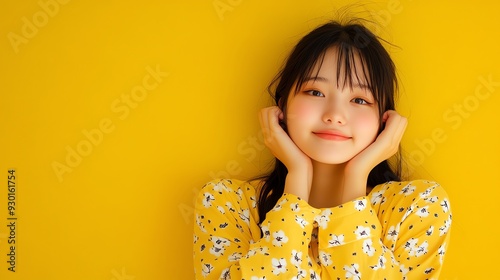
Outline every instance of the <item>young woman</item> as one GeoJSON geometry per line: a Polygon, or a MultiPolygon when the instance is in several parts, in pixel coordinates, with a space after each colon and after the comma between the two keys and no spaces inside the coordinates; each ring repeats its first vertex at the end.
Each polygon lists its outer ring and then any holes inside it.
{"type": "Polygon", "coordinates": [[[276,106],[262,109],[260,119],[266,145],[276,158],[274,170],[255,186],[248,182],[226,179],[212,181],[204,186],[197,201],[194,230],[194,263],[196,279],[245,279],[249,280],[278,279],[438,279],[449,238],[451,215],[446,191],[435,182],[420,180],[400,182],[398,167],[393,170],[387,160],[396,154],[408,121],[395,111],[394,99],[397,83],[394,64],[377,37],[361,24],[330,22],[315,29],[299,41],[272,85],[276,106]]]}

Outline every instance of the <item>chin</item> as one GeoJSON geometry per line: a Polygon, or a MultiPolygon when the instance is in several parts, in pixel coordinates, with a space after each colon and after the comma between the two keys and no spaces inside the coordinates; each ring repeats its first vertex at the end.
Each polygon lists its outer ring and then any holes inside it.
{"type": "Polygon", "coordinates": [[[311,159],[319,163],[333,165],[337,165],[346,163],[354,157],[352,156],[347,156],[349,155],[343,156],[332,156],[326,157],[323,155],[319,156],[310,156],[311,159]]]}

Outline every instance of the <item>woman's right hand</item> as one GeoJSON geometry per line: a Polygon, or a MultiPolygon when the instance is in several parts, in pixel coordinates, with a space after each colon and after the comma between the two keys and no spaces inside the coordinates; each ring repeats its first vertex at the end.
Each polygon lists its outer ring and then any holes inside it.
{"type": "Polygon", "coordinates": [[[312,179],[312,163],[310,158],[300,150],[280,125],[278,122],[284,118],[283,112],[276,106],[270,106],[262,109],[259,116],[261,126],[264,138],[264,142],[273,155],[283,163],[287,167],[288,171],[284,192],[293,194],[307,201],[308,200],[312,179]]]}

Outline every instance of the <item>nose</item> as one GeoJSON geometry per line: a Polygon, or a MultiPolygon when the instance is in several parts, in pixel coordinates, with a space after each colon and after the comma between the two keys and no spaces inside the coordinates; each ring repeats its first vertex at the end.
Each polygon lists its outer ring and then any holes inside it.
{"type": "Polygon", "coordinates": [[[323,121],[328,124],[345,125],[347,120],[346,115],[346,108],[339,103],[341,102],[332,102],[330,103],[325,105],[323,116],[323,121]]]}

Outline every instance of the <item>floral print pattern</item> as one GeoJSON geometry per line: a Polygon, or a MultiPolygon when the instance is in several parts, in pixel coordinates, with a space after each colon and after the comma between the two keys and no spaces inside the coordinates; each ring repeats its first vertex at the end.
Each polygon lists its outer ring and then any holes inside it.
{"type": "Polygon", "coordinates": [[[405,182],[390,182],[376,186],[368,195],[335,207],[318,209],[309,205],[298,197],[285,193],[260,225],[257,209],[256,190],[249,182],[223,179],[209,182],[203,188],[196,203],[194,230],[194,264],[196,279],[270,280],[275,279],[324,279],[438,279],[449,239],[452,218],[449,200],[445,190],[435,182],[420,180],[405,182]]]}

